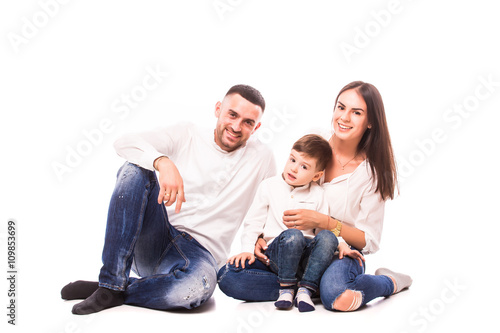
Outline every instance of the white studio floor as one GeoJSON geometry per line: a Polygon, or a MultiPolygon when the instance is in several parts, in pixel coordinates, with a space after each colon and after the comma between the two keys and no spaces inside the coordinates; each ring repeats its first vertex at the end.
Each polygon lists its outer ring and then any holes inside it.
{"type": "MultiPolygon", "coordinates": [[[[492,317],[489,313],[494,309],[473,309],[468,305],[477,301],[478,295],[473,292],[470,285],[462,278],[446,277],[432,278],[430,271],[419,270],[412,273],[414,283],[411,288],[388,298],[378,298],[356,312],[344,313],[327,311],[317,299],[315,312],[301,313],[295,308],[288,311],[279,311],[274,308],[273,302],[252,303],[235,300],[226,296],[217,288],[211,300],[198,309],[181,311],[159,311],[124,305],[87,316],[71,315],[71,307],[79,301],[64,301],[59,298],[58,289],[55,283],[44,307],[45,317],[49,316],[50,320],[43,320],[43,326],[31,315],[32,320],[22,320],[20,327],[43,327],[40,332],[107,332],[111,330],[125,332],[139,332],[145,329],[166,331],[173,329],[185,332],[275,332],[283,330],[288,332],[313,331],[328,331],[371,332],[440,332],[457,329],[485,329],[491,327],[492,317]]],[[[36,307],[41,305],[31,304],[36,307]]]]}
{"type": "MultiPolygon", "coordinates": [[[[295,308],[288,311],[277,311],[272,302],[252,303],[238,301],[227,297],[217,289],[211,300],[200,308],[192,311],[172,311],[168,312],[144,309],[131,306],[123,306],[106,310],[100,313],[84,317],[70,315],[71,308],[77,301],[62,301],[54,308],[63,319],[61,323],[74,327],[79,332],[105,332],[117,327],[117,331],[135,332],[147,327],[153,329],[167,329],[171,324],[175,329],[187,332],[201,332],[207,330],[211,332],[276,332],[282,327],[287,331],[309,331],[317,329],[352,329],[356,332],[363,331],[376,326],[381,328],[386,327],[389,332],[405,332],[404,322],[400,320],[393,320],[392,316],[403,316],[406,312],[403,308],[408,308],[415,291],[406,292],[391,298],[377,300],[356,313],[343,313],[327,311],[318,301],[315,312],[301,313],[295,308]]],[[[55,326],[56,332],[64,331],[63,327],[55,326]]]]}

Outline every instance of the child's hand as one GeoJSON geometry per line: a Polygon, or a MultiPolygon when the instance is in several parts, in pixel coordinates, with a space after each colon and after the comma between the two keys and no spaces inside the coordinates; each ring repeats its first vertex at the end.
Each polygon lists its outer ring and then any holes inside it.
{"type": "Polygon", "coordinates": [[[343,259],[344,256],[348,256],[359,261],[360,266],[362,266],[362,264],[365,260],[364,256],[358,251],[356,250],[351,249],[347,244],[342,242],[343,243],[340,243],[338,247],[339,255],[339,259],[343,259]]]}
{"type": "Polygon", "coordinates": [[[227,262],[231,264],[233,264],[234,263],[236,267],[239,267],[240,262],[243,269],[244,267],[245,269],[245,261],[249,259],[248,264],[252,264],[255,260],[255,258],[254,254],[247,252],[243,252],[239,254],[231,257],[232,258],[229,258],[227,262]]]}
{"type": "Polygon", "coordinates": [[[269,260],[267,256],[266,257],[265,252],[267,249],[267,244],[264,238],[258,238],[258,239],[255,245],[254,251],[256,259],[267,265],[269,265],[269,260]]]}

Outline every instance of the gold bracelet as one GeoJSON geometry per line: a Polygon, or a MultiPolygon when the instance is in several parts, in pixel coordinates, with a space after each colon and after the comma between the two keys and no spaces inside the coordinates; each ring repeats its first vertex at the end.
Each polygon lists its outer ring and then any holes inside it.
{"type": "Polygon", "coordinates": [[[330,217],[333,219],[337,221],[336,227],[335,228],[330,230],[335,236],[339,237],[341,231],[342,225],[342,223],[340,221],[335,219],[336,218],[330,217]]]}
{"type": "Polygon", "coordinates": [[[153,163],[153,166],[155,170],[159,171],[157,166],[159,161],[163,158],[167,158],[168,160],[168,157],[166,156],[161,156],[157,158],[156,158],[153,163]]]}

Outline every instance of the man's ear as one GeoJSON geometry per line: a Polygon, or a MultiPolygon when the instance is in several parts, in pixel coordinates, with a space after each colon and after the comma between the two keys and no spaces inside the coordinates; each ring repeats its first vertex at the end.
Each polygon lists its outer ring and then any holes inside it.
{"type": "Polygon", "coordinates": [[[218,118],[220,115],[221,111],[221,107],[222,103],[219,101],[218,101],[215,106],[215,116],[218,118]]]}
{"type": "Polygon", "coordinates": [[[322,176],[324,172],[325,171],[318,171],[314,176],[312,180],[315,181],[319,180],[322,176]]]}
{"type": "Polygon", "coordinates": [[[255,127],[253,131],[252,132],[253,135],[257,130],[259,127],[260,129],[261,123],[260,121],[255,127]]]}

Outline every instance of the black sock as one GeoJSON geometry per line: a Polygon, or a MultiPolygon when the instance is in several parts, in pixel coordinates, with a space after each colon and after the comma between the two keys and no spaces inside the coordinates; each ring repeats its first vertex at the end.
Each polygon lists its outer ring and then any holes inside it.
{"type": "Polygon", "coordinates": [[[62,299],[69,300],[81,299],[85,299],[92,295],[99,287],[98,282],[97,282],[79,280],[74,282],[70,283],[63,287],[61,291],[61,295],[62,299]]]}
{"type": "Polygon", "coordinates": [[[110,308],[124,304],[124,291],[115,291],[107,288],[99,287],[95,292],[84,301],[77,304],[73,306],[72,313],[81,315],[85,314],[89,314],[101,311],[110,308]]]}

